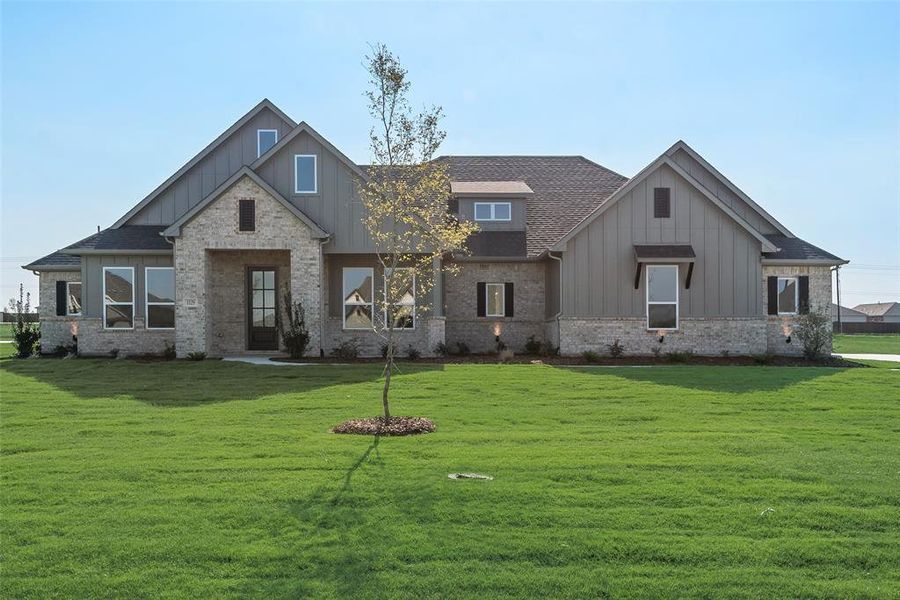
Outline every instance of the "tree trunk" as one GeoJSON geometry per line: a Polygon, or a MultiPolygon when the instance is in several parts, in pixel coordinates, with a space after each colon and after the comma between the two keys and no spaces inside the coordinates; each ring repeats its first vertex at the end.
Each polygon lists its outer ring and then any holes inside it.
{"type": "Polygon", "coordinates": [[[390,417],[389,400],[389,391],[393,366],[393,342],[392,335],[389,335],[386,359],[385,378],[383,389],[382,400],[384,421],[386,425],[389,421],[390,417]]]}

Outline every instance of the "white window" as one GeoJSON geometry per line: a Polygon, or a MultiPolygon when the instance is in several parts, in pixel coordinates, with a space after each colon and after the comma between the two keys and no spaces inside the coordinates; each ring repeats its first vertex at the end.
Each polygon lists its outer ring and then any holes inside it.
{"type": "Polygon", "coordinates": [[[278,138],[278,131],[273,129],[259,129],[257,132],[257,144],[258,148],[257,157],[261,156],[271,148],[277,144],[278,138]]]}
{"type": "Polygon", "coordinates": [[[103,267],[104,328],[109,329],[132,329],[134,317],[134,267],[103,267]]]}
{"type": "Polygon", "coordinates": [[[679,274],[678,265],[647,265],[647,328],[655,330],[673,330],[678,328],[679,312],[679,293],[678,288],[679,274]]]}
{"type": "Polygon", "coordinates": [[[511,221],[511,203],[507,202],[474,202],[474,215],[476,221],[511,221]]]}
{"type": "Polygon", "coordinates": [[[778,315],[795,315],[798,311],[798,279],[795,277],[779,277],[778,280],[777,296],[778,300],[778,315]]]}
{"type": "Polygon", "coordinates": [[[415,273],[413,269],[407,268],[398,268],[391,277],[392,269],[385,269],[384,286],[386,314],[386,326],[390,324],[390,318],[394,320],[394,329],[414,329],[416,316],[415,305],[415,273]],[[389,276],[391,280],[391,292],[392,304],[388,306],[389,276]]]}
{"type": "Polygon", "coordinates": [[[145,272],[145,304],[146,328],[151,329],[173,329],[175,325],[175,273],[173,267],[146,267],[145,272]]]}
{"type": "Polygon", "coordinates": [[[485,283],[486,303],[486,317],[505,317],[505,283],[485,283]]]}
{"type": "Polygon", "coordinates": [[[343,329],[371,329],[373,322],[372,318],[373,312],[373,269],[366,267],[343,268],[343,329]]]}
{"type": "Polygon", "coordinates": [[[80,316],[82,311],[81,303],[82,285],[80,282],[67,282],[67,295],[66,314],[69,316],[80,316]]]}
{"type": "Polygon", "coordinates": [[[295,165],[294,192],[298,194],[313,194],[317,193],[317,159],[316,155],[295,155],[295,165]]]}

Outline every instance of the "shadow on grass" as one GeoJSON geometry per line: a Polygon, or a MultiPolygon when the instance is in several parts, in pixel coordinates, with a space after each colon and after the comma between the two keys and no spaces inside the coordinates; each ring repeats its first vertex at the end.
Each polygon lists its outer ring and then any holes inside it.
{"type": "Polygon", "coordinates": [[[776,391],[798,384],[826,376],[831,376],[842,371],[841,369],[822,367],[711,366],[705,365],[666,365],[668,366],[572,368],[561,365],[557,368],[576,372],[583,375],[596,376],[613,376],[631,381],[706,391],[728,393],[746,393],[776,391]]]}
{"type": "MultiPolygon", "coordinates": [[[[250,400],[266,396],[289,393],[302,393],[329,387],[379,381],[383,367],[378,364],[303,366],[270,366],[218,361],[193,362],[189,361],[156,362],[104,359],[48,359],[18,360],[10,359],[0,362],[0,370],[49,385],[82,398],[101,398],[125,396],[159,407],[184,407],[239,400],[250,400]]],[[[442,370],[441,364],[404,365],[401,375],[429,370],[442,370]]]]}

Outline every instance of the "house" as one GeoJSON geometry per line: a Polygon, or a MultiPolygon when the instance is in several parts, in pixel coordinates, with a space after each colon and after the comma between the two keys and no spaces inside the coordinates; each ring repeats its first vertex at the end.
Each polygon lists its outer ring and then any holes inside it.
{"type": "Polygon", "coordinates": [[[900,302],[880,302],[876,303],[869,303],[857,305],[854,310],[864,314],[867,322],[900,323],[900,302]]]}
{"type": "MultiPolygon", "coordinates": [[[[413,281],[402,300],[407,306],[399,343],[431,354],[439,343],[465,342],[475,352],[493,349],[498,339],[518,352],[531,337],[558,346],[562,354],[599,351],[618,338],[628,353],[687,350],[702,354],[797,353],[789,337],[797,315],[813,308],[827,311],[831,301],[831,267],[847,262],[795,236],[684,142],[678,141],[630,179],[580,156],[442,156],[452,178],[449,210],[481,226],[468,242],[469,251],[433,261],[434,287],[419,296],[413,281]],[[459,268],[453,276],[446,271],[450,262],[459,268]]],[[[374,300],[384,284],[364,225],[356,184],[367,179],[367,166],[356,164],[305,122],[298,123],[264,99],[109,227],[24,266],[40,275],[42,350],[48,352],[77,338],[80,354],[160,352],[173,343],[180,357],[194,351],[216,356],[280,349],[275,319],[283,307],[285,287],[305,305],[313,355],[326,354],[343,341],[357,340],[363,354],[377,355],[380,343],[371,326],[380,320],[374,300]]]]}
{"type": "Polygon", "coordinates": [[[840,309],[840,323],[864,323],[867,319],[867,315],[861,311],[831,303],[831,310],[832,320],[836,325],[839,321],[838,314],[838,309],[840,309]]]}

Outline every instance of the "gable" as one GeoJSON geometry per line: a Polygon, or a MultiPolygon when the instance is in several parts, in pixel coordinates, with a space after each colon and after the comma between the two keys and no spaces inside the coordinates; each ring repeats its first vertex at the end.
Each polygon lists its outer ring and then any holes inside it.
{"type": "Polygon", "coordinates": [[[257,161],[257,129],[276,129],[279,133],[279,139],[288,135],[295,125],[291,120],[268,100],[264,100],[235,123],[113,225],[117,227],[124,225],[169,225],[186,213],[242,167],[257,161]]]}

